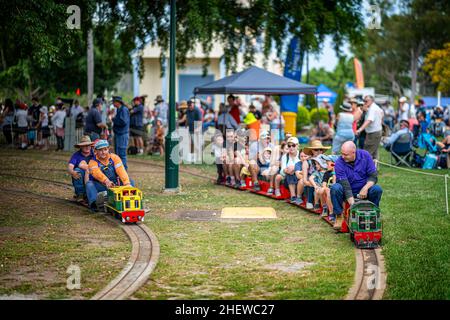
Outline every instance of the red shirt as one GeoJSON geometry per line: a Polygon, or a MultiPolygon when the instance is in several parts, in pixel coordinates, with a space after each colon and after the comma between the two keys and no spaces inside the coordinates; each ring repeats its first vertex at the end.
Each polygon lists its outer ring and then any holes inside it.
{"type": "Polygon", "coordinates": [[[240,111],[238,106],[233,106],[230,110],[229,112],[230,114],[235,120],[237,124],[240,124],[240,111]]]}

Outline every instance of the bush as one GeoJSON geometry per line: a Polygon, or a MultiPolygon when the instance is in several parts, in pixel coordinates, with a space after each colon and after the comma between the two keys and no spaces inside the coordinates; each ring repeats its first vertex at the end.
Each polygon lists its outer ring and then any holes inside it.
{"type": "Polygon", "coordinates": [[[320,120],[324,121],[326,124],[329,120],[328,114],[328,110],[324,108],[315,108],[310,111],[310,117],[311,121],[313,124],[317,124],[320,120]]]}
{"type": "Polygon", "coordinates": [[[297,119],[297,130],[299,130],[303,127],[310,124],[311,122],[311,120],[309,112],[307,108],[303,106],[299,106],[298,108],[297,119]]]}

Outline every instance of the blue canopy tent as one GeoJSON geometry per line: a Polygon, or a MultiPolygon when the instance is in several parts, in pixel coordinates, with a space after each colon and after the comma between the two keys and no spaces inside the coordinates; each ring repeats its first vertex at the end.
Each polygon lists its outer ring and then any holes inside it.
{"type": "MultiPolygon", "coordinates": [[[[425,96],[421,98],[424,100],[425,104],[428,108],[431,108],[437,106],[438,102],[438,101],[437,97],[433,96],[425,96]]],[[[450,105],[450,97],[441,97],[440,104],[444,107],[448,105],[450,105]]]]}
{"type": "MultiPolygon", "coordinates": [[[[270,72],[255,66],[253,66],[243,71],[207,84],[194,88],[194,95],[201,94],[226,94],[269,95],[288,95],[311,94],[316,94],[317,90],[316,86],[302,83],[270,72]]],[[[281,130],[280,132],[280,141],[281,139],[281,130]]],[[[280,121],[281,119],[281,111],[280,113],[280,121]]]]}
{"type": "Polygon", "coordinates": [[[324,97],[329,99],[329,103],[334,104],[337,97],[337,93],[333,91],[325,85],[324,84],[320,84],[317,88],[317,101],[318,103],[323,102],[324,97]]]}
{"type": "Polygon", "coordinates": [[[253,66],[243,71],[207,84],[194,88],[194,94],[233,94],[280,95],[317,94],[316,86],[305,84],[267,71],[255,66],[253,66]]]}

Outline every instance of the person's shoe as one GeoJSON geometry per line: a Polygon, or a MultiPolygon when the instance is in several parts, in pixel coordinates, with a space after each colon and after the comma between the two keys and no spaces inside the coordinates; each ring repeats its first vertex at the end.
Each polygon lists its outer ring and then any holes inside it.
{"type": "Polygon", "coordinates": [[[315,204],[313,208],[315,210],[319,210],[320,208],[320,204],[315,204]]]}
{"type": "Polygon", "coordinates": [[[275,195],[276,197],[280,197],[281,195],[281,193],[279,189],[275,189],[275,195]]]}
{"type": "Polygon", "coordinates": [[[98,208],[96,203],[94,201],[89,207],[91,211],[91,212],[95,213],[98,212],[98,208]]]}
{"type": "Polygon", "coordinates": [[[242,183],[238,180],[237,180],[234,185],[234,188],[238,188],[236,189],[240,188],[241,184],[242,183]]]}
{"type": "Polygon", "coordinates": [[[336,219],[336,217],[334,213],[330,213],[328,217],[329,221],[334,222],[336,219]]]}
{"type": "Polygon", "coordinates": [[[242,188],[246,188],[247,186],[245,180],[242,180],[240,186],[242,188]]]}
{"type": "Polygon", "coordinates": [[[328,216],[328,207],[325,205],[324,204],[322,212],[321,217],[325,217],[328,216]]]}
{"type": "Polygon", "coordinates": [[[308,202],[306,205],[306,209],[313,209],[314,208],[313,204],[308,202]]]}
{"type": "Polygon", "coordinates": [[[295,202],[297,198],[295,196],[291,196],[290,198],[290,202],[295,202]]]}
{"type": "Polygon", "coordinates": [[[222,178],[220,177],[218,177],[216,181],[216,184],[220,185],[222,182],[222,178]]]}
{"type": "Polygon", "coordinates": [[[340,230],[342,226],[343,218],[342,219],[342,214],[338,215],[337,215],[335,220],[333,228],[337,230],[340,230]]]}
{"type": "Polygon", "coordinates": [[[253,190],[256,191],[260,191],[261,189],[259,183],[255,183],[253,187],[253,190]]]}
{"type": "Polygon", "coordinates": [[[267,195],[273,195],[274,191],[274,189],[273,188],[269,188],[267,191],[267,195]]]}
{"type": "Polygon", "coordinates": [[[301,197],[297,197],[295,201],[293,202],[297,205],[301,205],[303,202],[302,198],[301,197]]]}
{"type": "Polygon", "coordinates": [[[84,195],[80,194],[81,195],[75,195],[74,197],[76,202],[80,203],[84,201],[84,195]]]}

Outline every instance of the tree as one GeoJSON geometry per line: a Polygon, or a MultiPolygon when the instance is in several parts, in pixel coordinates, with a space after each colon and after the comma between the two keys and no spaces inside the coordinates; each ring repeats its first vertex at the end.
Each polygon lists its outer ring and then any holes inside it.
{"type": "MultiPolygon", "coordinates": [[[[75,50],[85,45],[87,31],[94,27],[94,40],[99,29],[113,43],[117,44],[122,57],[136,50],[140,51],[148,44],[158,45],[162,49],[161,62],[165,59],[169,44],[169,0],[140,1],[136,0],[85,0],[71,1],[67,0],[55,2],[50,0],[19,0],[12,2],[6,2],[0,14],[0,19],[5,23],[0,25],[0,55],[2,62],[0,73],[0,83],[9,88],[37,88],[32,75],[34,67],[44,70],[49,67],[65,69],[69,58],[75,64],[86,51],[84,46],[81,51],[75,50]],[[67,6],[75,3],[81,10],[81,30],[71,30],[66,28],[67,6]]],[[[243,53],[245,66],[252,64],[256,52],[262,51],[267,57],[274,47],[280,56],[283,55],[287,39],[295,35],[302,39],[302,45],[310,52],[319,52],[326,36],[331,35],[337,52],[345,40],[355,45],[362,40],[361,34],[363,29],[360,0],[340,0],[336,1],[318,0],[303,1],[291,0],[251,0],[247,1],[235,0],[178,0],[177,5],[177,62],[179,66],[185,64],[189,52],[199,43],[207,56],[211,52],[214,41],[218,41],[224,48],[223,59],[228,70],[236,70],[238,53],[243,53]]],[[[204,58],[204,71],[210,60],[204,58]]],[[[144,70],[141,62],[140,76],[144,70]]],[[[100,70],[95,66],[96,74],[100,70]]]]}
{"type": "Polygon", "coordinates": [[[450,43],[446,43],[443,49],[434,49],[430,50],[426,56],[424,63],[423,69],[430,75],[431,79],[434,83],[438,84],[438,90],[442,92],[450,92],[450,43]]]}
{"type": "MultiPolygon", "coordinates": [[[[353,58],[340,57],[338,63],[332,71],[326,71],[323,67],[318,69],[314,69],[310,70],[309,75],[309,83],[311,84],[318,85],[322,83],[328,86],[331,90],[337,91],[341,88],[344,88],[346,83],[355,81],[355,76],[353,64],[353,58]]],[[[304,75],[302,81],[305,82],[306,80],[306,75],[304,75]]]]}

